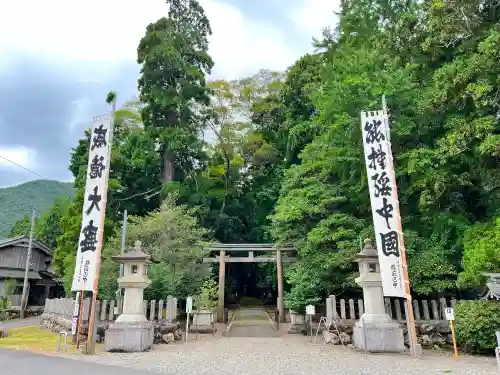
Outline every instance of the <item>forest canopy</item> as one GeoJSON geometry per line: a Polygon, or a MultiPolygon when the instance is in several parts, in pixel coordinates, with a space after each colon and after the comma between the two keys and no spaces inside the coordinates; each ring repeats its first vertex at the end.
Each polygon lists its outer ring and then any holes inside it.
{"type": "MultiPolygon", "coordinates": [[[[360,111],[380,110],[382,94],[386,97],[390,115],[391,136],[412,290],[418,294],[457,294],[459,289],[482,284],[481,271],[500,271],[500,123],[500,4],[483,0],[412,1],[344,0],[337,24],[324,30],[323,37],[313,42],[314,52],[303,56],[282,73],[262,69],[251,77],[211,81],[209,75],[214,63],[207,52],[211,25],[198,1],[169,0],[169,15],[148,26],[137,52],[141,69],[138,98],[116,112],[106,224],[106,249],[116,251],[121,217],[124,208],[134,217],[128,245],[143,233],[180,231],[185,253],[165,247],[163,263],[155,270],[151,298],[161,298],[167,293],[185,294],[201,285],[198,279],[208,276],[205,267],[193,268],[192,273],[170,273],[175,264],[200,258],[198,247],[201,241],[294,243],[298,251],[299,262],[285,269],[287,306],[295,308],[321,299],[328,294],[353,290],[357,268],[352,262],[363,238],[374,236],[361,137],[360,111]],[[179,217],[186,227],[170,226],[168,217],[179,217]]],[[[66,208],[54,255],[59,274],[69,280],[72,276],[79,232],[89,134],[84,135],[72,152],[70,166],[78,192],[66,208]]],[[[261,275],[272,285],[273,268],[262,268],[261,275]]],[[[116,287],[102,280],[100,292],[109,294],[116,287]]]]}

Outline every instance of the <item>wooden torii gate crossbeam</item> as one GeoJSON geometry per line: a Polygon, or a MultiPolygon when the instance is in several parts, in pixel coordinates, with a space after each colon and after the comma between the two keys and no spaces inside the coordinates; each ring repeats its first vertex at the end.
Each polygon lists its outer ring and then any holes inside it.
{"type": "Polygon", "coordinates": [[[216,252],[220,253],[214,257],[207,257],[203,259],[203,263],[219,263],[219,288],[218,292],[219,312],[219,319],[223,317],[224,305],[225,263],[276,263],[277,267],[277,274],[278,296],[277,305],[279,312],[279,317],[282,323],[285,319],[284,301],[283,278],[283,263],[293,263],[297,261],[297,257],[289,257],[287,252],[296,252],[295,248],[289,246],[277,248],[271,244],[212,244],[204,248],[210,252],[216,252]],[[226,254],[226,252],[248,252],[248,256],[234,257],[226,254]],[[273,255],[254,256],[255,252],[273,253],[273,255]]]}

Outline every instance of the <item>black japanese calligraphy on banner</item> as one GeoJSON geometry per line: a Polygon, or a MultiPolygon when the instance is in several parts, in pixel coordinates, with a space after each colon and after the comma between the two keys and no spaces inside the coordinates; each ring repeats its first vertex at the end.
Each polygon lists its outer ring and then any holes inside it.
{"type": "Polygon", "coordinates": [[[87,198],[87,202],[90,202],[90,205],[85,212],[88,216],[91,213],[94,208],[98,211],[100,211],[99,203],[102,199],[102,195],[98,193],[98,186],[94,186],[93,193],[89,194],[87,198]]]}
{"type": "Polygon", "coordinates": [[[365,140],[367,144],[379,143],[384,140],[385,140],[385,136],[381,131],[382,125],[382,121],[379,119],[375,119],[375,118],[370,121],[366,121],[364,127],[364,129],[366,132],[365,140]]]}
{"type": "Polygon", "coordinates": [[[368,160],[370,161],[368,165],[371,169],[377,170],[377,167],[381,169],[381,170],[385,170],[386,168],[386,153],[382,150],[382,146],[379,142],[377,150],[375,147],[371,147],[371,152],[369,156],[368,154],[368,160]]]}
{"type": "Polygon", "coordinates": [[[94,221],[90,220],[87,225],[83,228],[82,232],[83,238],[80,242],[80,248],[82,253],[89,251],[95,252],[96,248],[96,245],[98,241],[97,239],[98,227],[94,225],[94,221]]]}
{"type": "Polygon", "coordinates": [[[383,254],[387,256],[393,255],[397,257],[400,257],[400,255],[398,237],[398,233],[395,231],[390,231],[386,233],[379,233],[382,250],[383,254]]]}
{"type": "Polygon", "coordinates": [[[374,196],[377,198],[381,196],[383,197],[387,197],[391,195],[392,191],[391,181],[390,180],[385,171],[381,173],[382,174],[377,173],[372,176],[371,179],[373,181],[374,187],[375,193],[374,191],[374,196]]]}
{"type": "Polygon", "coordinates": [[[392,167],[392,154],[386,125],[388,121],[387,115],[381,112],[361,113],[361,123],[365,160],[375,233],[384,293],[386,296],[405,297],[405,290],[402,275],[401,251],[400,234],[398,230],[398,205],[392,167]]]}
{"type": "Polygon", "coordinates": [[[104,171],[106,167],[104,163],[105,158],[96,154],[92,160],[90,165],[89,178],[91,179],[102,178],[103,176],[103,171],[104,171]]]}
{"type": "Polygon", "coordinates": [[[102,117],[94,121],[92,128],[89,147],[89,154],[87,168],[87,177],[84,200],[82,211],[82,223],[78,245],[78,250],[76,262],[76,267],[72,285],[72,291],[94,291],[94,281],[96,277],[96,266],[99,259],[100,249],[105,216],[107,180],[109,172],[111,122],[111,117],[102,117]]]}
{"type": "Polygon", "coordinates": [[[393,212],[394,208],[392,204],[388,203],[388,199],[384,196],[382,199],[382,207],[378,209],[375,210],[377,214],[384,218],[388,229],[391,229],[390,223],[390,219],[394,217],[393,212]]]}
{"type": "Polygon", "coordinates": [[[92,140],[91,151],[94,151],[94,149],[99,148],[106,147],[107,145],[106,135],[108,130],[106,127],[105,129],[103,124],[101,124],[101,125],[93,130],[93,135],[92,140]]]}

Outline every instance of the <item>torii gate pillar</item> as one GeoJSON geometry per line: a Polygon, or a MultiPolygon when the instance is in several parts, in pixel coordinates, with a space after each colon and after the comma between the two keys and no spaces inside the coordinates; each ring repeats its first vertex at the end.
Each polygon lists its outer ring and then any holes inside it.
{"type": "Polygon", "coordinates": [[[276,257],[277,273],[277,278],[278,296],[277,305],[279,313],[279,319],[281,323],[286,321],[285,315],[284,302],[284,295],[283,274],[282,252],[278,248],[276,257]]]}
{"type": "Polygon", "coordinates": [[[219,307],[218,320],[220,322],[224,322],[224,315],[225,293],[225,250],[220,250],[219,276],[218,300],[219,307]]]}

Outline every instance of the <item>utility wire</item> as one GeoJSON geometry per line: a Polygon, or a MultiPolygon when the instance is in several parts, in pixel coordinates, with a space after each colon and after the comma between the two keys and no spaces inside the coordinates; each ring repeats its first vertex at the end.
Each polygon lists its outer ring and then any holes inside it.
{"type": "Polygon", "coordinates": [[[6,161],[31,173],[41,178],[47,180],[51,180],[47,178],[30,169],[23,166],[1,155],[0,154],[0,158],[6,161]]]}
{"type": "MultiPolygon", "coordinates": [[[[44,180],[54,181],[62,187],[67,188],[62,182],[56,180],[52,180],[34,171],[15,162],[4,156],[0,155],[0,158],[36,176],[44,180]]],[[[116,201],[124,201],[151,193],[154,193],[149,196],[145,197],[145,199],[149,199],[154,196],[160,193],[161,187],[160,188],[156,188],[150,189],[144,192],[138,193],[126,198],[116,199],[113,200],[116,201]]]]}

